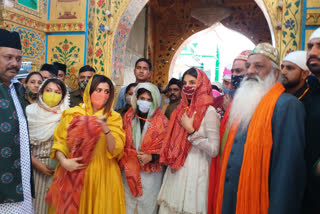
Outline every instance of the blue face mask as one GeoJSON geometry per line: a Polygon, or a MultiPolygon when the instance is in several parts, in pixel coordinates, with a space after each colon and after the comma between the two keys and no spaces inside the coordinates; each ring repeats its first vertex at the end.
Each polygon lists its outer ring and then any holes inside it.
{"type": "Polygon", "coordinates": [[[139,109],[142,113],[147,113],[149,110],[152,104],[152,102],[144,100],[138,100],[137,103],[137,105],[139,109]]]}
{"type": "Polygon", "coordinates": [[[232,96],[233,98],[235,91],[234,89],[228,89],[223,86],[222,85],[223,91],[224,93],[232,96]]]}
{"type": "Polygon", "coordinates": [[[244,75],[232,75],[231,80],[233,86],[235,90],[239,88],[242,80],[244,79],[244,75]]]}

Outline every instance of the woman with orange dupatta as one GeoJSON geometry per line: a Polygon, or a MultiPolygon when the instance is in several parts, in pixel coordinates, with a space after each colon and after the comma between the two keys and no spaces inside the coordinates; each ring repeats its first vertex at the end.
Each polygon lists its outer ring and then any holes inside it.
{"type": "Polygon", "coordinates": [[[46,201],[50,204],[49,213],[81,214],[125,214],[125,201],[120,169],[118,163],[123,154],[124,146],[125,134],[122,128],[122,120],[120,114],[111,109],[113,103],[114,93],[114,87],[110,79],[102,75],[95,75],[90,80],[84,92],[83,99],[84,103],[64,111],[60,122],[54,132],[54,142],[50,156],[51,158],[59,161],[55,174],[54,180],[50,188],[46,197],[46,201]]]}
{"type": "Polygon", "coordinates": [[[213,99],[210,81],[204,72],[195,68],[191,68],[184,73],[183,78],[183,86],[182,100],[171,116],[166,135],[165,142],[160,155],[160,162],[168,165],[158,199],[160,206],[159,214],[165,214],[170,213],[207,214],[207,205],[208,183],[209,173],[211,158],[217,156],[219,149],[219,132],[220,118],[213,106],[213,99]]]}
{"type": "Polygon", "coordinates": [[[157,197],[161,186],[163,174],[161,166],[159,162],[159,155],[161,150],[168,121],[160,109],[160,94],[158,88],[154,85],[150,83],[139,83],[135,89],[131,100],[132,106],[125,115],[123,119],[124,127],[126,134],[126,143],[124,151],[124,155],[119,164],[123,167],[122,176],[124,185],[126,204],[126,208],[127,214],[156,214],[158,209],[157,204],[157,197]]]}

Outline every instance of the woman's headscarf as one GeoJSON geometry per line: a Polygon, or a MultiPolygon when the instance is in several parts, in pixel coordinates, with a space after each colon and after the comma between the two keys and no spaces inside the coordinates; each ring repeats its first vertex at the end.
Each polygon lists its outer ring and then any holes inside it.
{"type": "MultiPolygon", "coordinates": [[[[54,130],[60,121],[61,117],[63,111],[69,108],[69,94],[66,89],[66,93],[64,97],[57,106],[53,107],[49,107],[43,100],[43,93],[39,94],[37,102],[27,106],[26,111],[28,121],[29,133],[30,138],[33,144],[36,143],[40,143],[49,140],[53,136],[54,130]]],[[[39,93],[44,86],[46,82],[50,80],[49,78],[43,82],[39,88],[39,93]]]]}
{"type": "MultiPolygon", "coordinates": [[[[156,86],[151,83],[140,83],[135,87],[131,101],[134,112],[137,112],[137,93],[139,89],[143,88],[147,90],[151,93],[152,99],[152,104],[149,111],[146,119],[150,121],[151,121],[156,111],[160,106],[160,94],[159,90],[156,86]]],[[[148,128],[150,124],[148,121],[145,122],[142,133],[141,132],[140,122],[139,118],[135,117],[134,117],[132,121],[132,125],[133,131],[132,130],[133,138],[133,142],[135,146],[137,146],[141,144],[141,140],[143,140],[145,133],[148,128]]]]}
{"type": "MultiPolygon", "coordinates": [[[[57,151],[63,151],[64,155],[68,158],[82,157],[81,163],[88,165],[90,162],[97,144],[101,140],[105,141],[105,137],[101,135],[102,127],[97,121],[97,117],[103,114],[104,110],[103,108],[93,114],[93,110],[90,97],[90,90],[93,77],[89,81],[84,93],[83,100],[84,102],[82,106],[77,106],[64,112],[63,117],[69,117],[73,120],[69,123],[63,124],[59,124],[55,132],[55,141],[51,153],[57,151]],[[59,139],[59,132],[63,132],[67,129],[67,139],[59,139]]],[[[60,166],[57,170],[56,175],[48,192],[46,198],[47,203],[54,205],[57,213],[78,213],[82,189],[85,177],[85,169],[77,170],[70,172],[60,166]]],[[[110,109],[111,110],[103,115],[107,118],[107,123],[112,135],[117,135],[124,142],[124,132],[122,128],[122,121],[120,115],[110,109]]],[[[107,151],[106,152],[106,156],[108,156],[107,151]]]]}
{"type": "Polygon", "coordinates": [[[172,114],[169,123],[166,135],[160,157],[160,162],[164,164],[169,166],[174,169],[178,169],[183,166],[187,156],[191,148],[191,144],[188,140],[188,134],[181,124],[181,119],[182,115],[186,112],[188,117],[192,117],[195,111],[196,113],[193,124],[194,129],[197,130],[199,129],[204,116],[209,105],[213,105],[214,99],[212,93],[211,85],[210,81],[206,75],[202,70],[195,68],[197,72],[197,79],[194,93],[191,100],[190,105],[188,105],[188,101],[186,96],[184,92],[182,92],[182,99],[180,103],[172,114]]]}
{"type": "Polygon", "coordinates": [[[120,162],[121,168],[124,168],[128,184],[133,197],[138,197],[143,194],[141,180],[140,170],[151,173],[152,172],[157,172],[162,170],[162,169],[158,159],[143,166],[140,165],[137,156],[137,150],[149,154],[160,154],[168,121],[161,111],[160,106],[160,94],[157,87],[150,83],[139,83],[135,89],[132,99],[132,106],[124,116],[123,121],[123,127],[126,132],[126,143],[123,157],[120,162]],[[137,92],[140,88],[144,88],[150,92],[153,100],[152,104],[147,116],[142,132],[140,126],[140,120],[136,114],[137,106],[137,92]]]}

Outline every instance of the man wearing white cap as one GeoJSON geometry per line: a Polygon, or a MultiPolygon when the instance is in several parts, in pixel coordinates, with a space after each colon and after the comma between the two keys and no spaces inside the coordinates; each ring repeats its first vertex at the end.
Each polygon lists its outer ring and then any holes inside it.
{"type": "Polygon", "coordinates": [[[307,164],[307,170],[308,174],[307,187],[304,200],[304,208],[303,213],[313,214],[320,213],[320,134],[319,130],[320,116],[320,89],[319,85],[320,77],[320,28],[318,28],[311,36],[308,43],[307,58],[307,65],[310,71],[317,77],[318,81],[318,85],[311,88],[311,101],[305,104],[306,111],[307,115],[306,120],[306,146],[305,157],[307,164]]]}
{"type": "Polygon", "coordinates": [[[282,77],[282,83],[286,89],[286,92],[291,94],[295,96],[300,100],[303,102],[310,95],[309,88],[306,83],[306,80],[309,74],[309,72],[308,68],[306,64],[306,55],[307,55],[306,51],[296,51],[289,53],[283,60],[282,65],[281,63],[282,77]]]}

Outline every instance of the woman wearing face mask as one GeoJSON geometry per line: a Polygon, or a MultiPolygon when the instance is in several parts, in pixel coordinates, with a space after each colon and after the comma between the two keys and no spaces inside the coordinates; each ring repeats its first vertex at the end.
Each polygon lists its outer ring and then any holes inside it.
{"type": "Polygon", "coordinates": [[[207,201],[208,181],[211,158],[217,156],[219,149],[219,129],[220,119],[213,106],[213,97],[210,82],[205,73],[199,69],[191,68],[184,73],[183,78],[183,85],[182,99],[175,111],[171,115],[164,143],[160,156],[160,162],[168,166],[158,198],[158,202],[160,205],[159,214],[173,213],[207,213],[207,201]]]}
{"type": "Polygon", "coordinates": [[[65,85],[61,80],[55,79],[48,79],[40,86],[39,95],[37,102],[27,106],[26,111],[28,122],[30,140],[32,160],[34,180],[35,182],[35,194],[34,205],[35,213],[43,214],[47,213],[48,207],[45,201],[45,196],[52,182],[54,169],[51,164],[49,156],[53,142],[53,136],[54,130],[60,121],[61,117],[63,111],[69,108],[69,97],[65,85]]]}
{"type": "Polygon", "coordinates": [[[159,160],[159,156],[162,145],[167,124],[167,119],[160,110],[160,94],[157,87],[150,83],[139,83],[135,89],[131,102],[132,106],[123,118],[124,128],[126,132],[126,142],[124,155],[120,162],[123,169],[122,172],[122,179],[124,184],[126,203],[126,210],[127,214],[153,214],[157,213],[157,197],[162,181],[162,169],[159,160]]]}
{"type": "Polygon", "coordinates": [[[131,105],[131,100],[133,93],[134,89],[137,85],[137,83],[133,83],[129,84],[126,88],[125,93],[126,104],[125,107],[118,109],[117,112],[123,117],[128,110],[130,109],[131,105]]]}
{"type": "Polygon", "coordinates": [[[26,90],[25,98],[26,104],[27,105],[29,105],[36,102],[39,88],[43,81],[43,78],[39,72],[33,72],[27,75],[24,86],[26,90]]]}
{"type": "Polygon", "coordinates": [[[83,99],[83,104],[66,110],[63,114],[60,122],[54,132],[54,143],[50,155],[52,159],[58,160],[59,164],[57,167],[54,179],[46,197],[46,201],[50,204],[49,213],[107,214],[112,214],[117,213],[121,214],[125,213],[125,204],[124,193],[120,169],[118,163],[123,154],[125,135],[122,126],[122,120],[120,114],[112,110],[112,106],[114,97],[114,87],[110,79],[102,75],[94,75],[90,80],[84,92],[83,99]]]}

